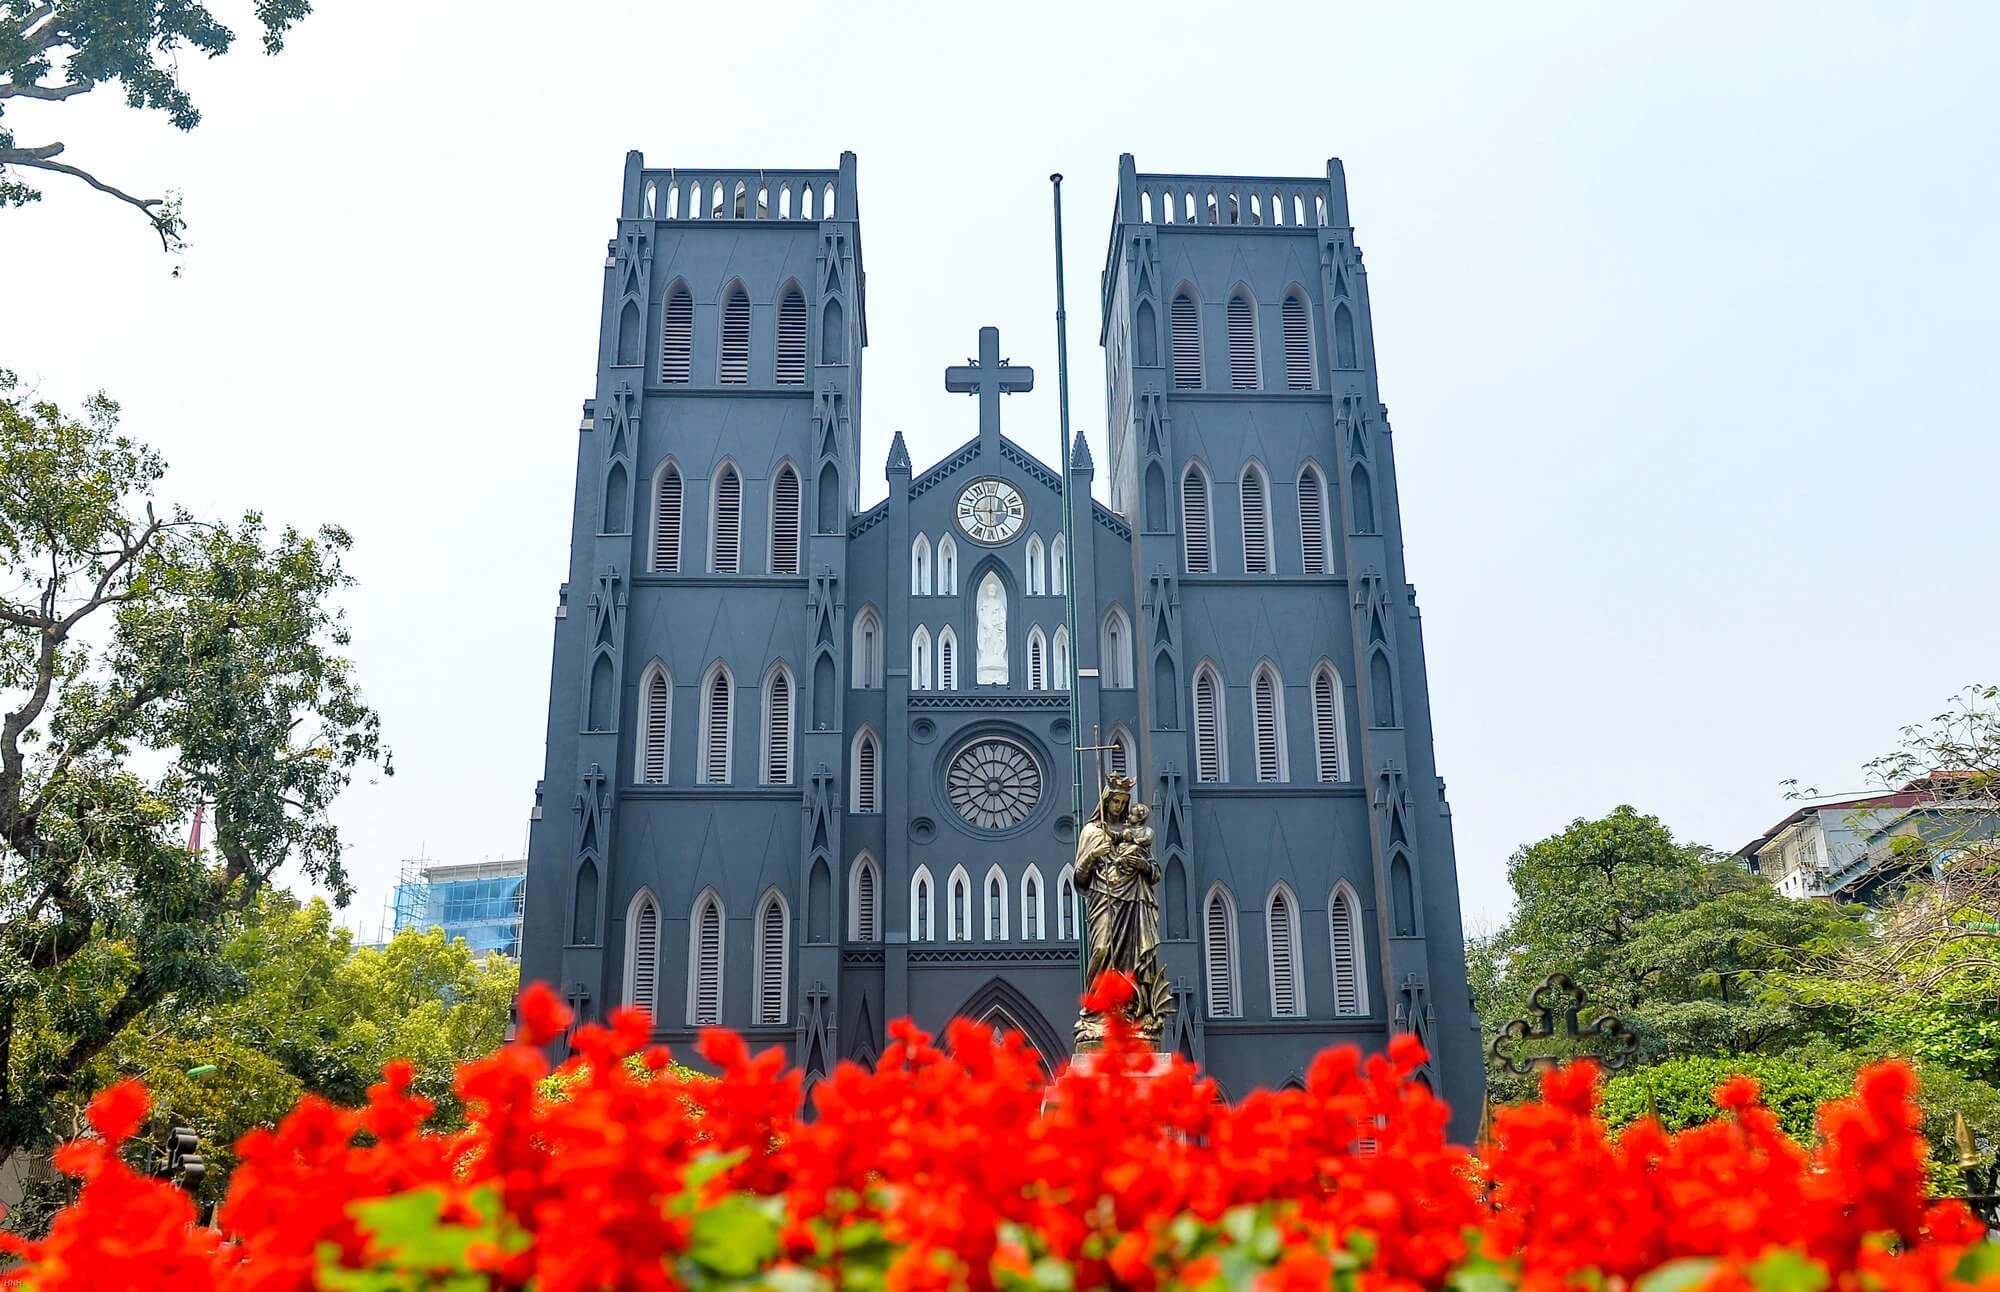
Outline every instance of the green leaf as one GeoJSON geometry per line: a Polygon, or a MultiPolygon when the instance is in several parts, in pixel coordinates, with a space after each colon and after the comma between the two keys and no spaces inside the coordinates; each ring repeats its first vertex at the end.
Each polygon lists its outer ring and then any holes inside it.
{"type": "Polygon", "coordinates": [[[1656,1269],[1639,1279],[1635,1286],[1635,1292],[1686,1292],[1707,1282],[1719,1268],[1719,1262],[1710,1258],[1689,1258],[1671,1262],[1656,1269]]]}
{"type": "Polygon", "coordinates": [[[1750,1279],[1759,1292],[1821,1292],[1829,1283],[1829,1276],[1823,1266],[1796,1249],[1777,1249],[1766,1254],[1749,1267],[1750,1279]]]}
{"type": "Polygon", "coordinates": [[[731,1195],[705,1207],[694,1216],[688,1257],[701,1267],[724,1276],[742,1278],[752,1275],[775,1258],[779,1249],[781,1199],[760,1200],[741,1195],[731,1195]]]}
{"type": "Polygon", "coordinates": [[[2000,1244],[1981,1242],[1970,1246],[1954,1268],[1954,1278],[1969,1284],[1978,1282],[2000,1275],[2000,1244]]]}

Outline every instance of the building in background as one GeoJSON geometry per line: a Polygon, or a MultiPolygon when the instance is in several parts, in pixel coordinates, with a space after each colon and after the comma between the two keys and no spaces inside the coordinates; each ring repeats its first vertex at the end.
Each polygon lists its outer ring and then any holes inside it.
{"type": "Polygon", "coordinates": [[[477,957],[495,953],[519,960],[527,863],[524,859],[452,864],[416,860],[405,863],[392,897],[393,919],[389,937],[408,929],[441,928],[450,938],[463,939],[477,957]]]}
{"type": "MultiPolygon", "coordinates": [[[[1450,813],[1434,760],[1420,613],[1405,571],[1393,438],[1377,386],[1369,294],[1340,162],[1300,178],[1143,173],[1121,158],[1100,300],[1109,506],[1092,499],[1097,467],[1079,434],[1063,475],[1002,431],[1003,394],[1051,377],[1008,362],[994,328],[979,332],[976,357],[931,378],[975,396],[959,446],[927,466],[862,416],[866,289],[853,154],[828,170],[650,168],[632,152],[602,273],[595,393],[579,422],[569,580],[556,598],[546,777],[532,824],[524,977],[553,983],[586,1019],[625,1003],[650,1009],[659,1038],[679,1043],[717,1022],[787,1052],[809,1080],[883,1052],[887,1022],[905,1016],[932,1030],[961,1015],[1022,1034],[1052,1070],[1067,1061],[1080,990],[1071,748],[1093,743],[1151,806],[1162,867],[1162,955],[1177,1001],[1166,1042],[1236,1093],[1298,1081],[1321,1048],[1416,1034],[1432,1056],[1422,1078],[1448,1097],[1469,1136],[1481,1104],[1484,1065],[1466,980],[1450,813]],[[863,470],[882,472],[887,498],[859,506],[863,470]]],[[[1046,420],[1026,435],[1053,444],[1046,420]]]]}
{"type": "Polygon", "coordinates": [[[1914,874],[1938,874],[1964,849],[1989,843],[2000,835],[2000,806],[1984,794],[1958,792],[1954,779],[1936,772],[1891,792],[1813,803],[1797,808],[1735,854],[1785,895],[1796,898],[1822,898],[1873,905],[1892,898],[1914,874]]]}

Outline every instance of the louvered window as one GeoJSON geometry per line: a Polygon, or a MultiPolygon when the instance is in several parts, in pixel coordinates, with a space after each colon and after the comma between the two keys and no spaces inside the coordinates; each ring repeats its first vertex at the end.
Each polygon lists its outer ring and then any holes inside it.
{"type": "Polygon", "coordinates": [[[1134,759],[1129,744],[1130,736],[1121,730],[1115,730],[1112,735],[1112,748],[1109,752],[1110,771],[1119,776],[1130,778],[1133,774],[1134,759]]]}
{"type": "Polygon", "coordinates": [[[713,893],[707,893],[698,901],[690,941],[691,968],[689,982],[688,1023],[694,1026],[719,1026],[721,1021],[724,922],[720,903],[713,893]]]}
{"type": "Polygon", "coordinates": [[[1046,651],[1045,640],[1038,626],[1030,631],[1027,643],[1028,667],[1028,686],[1030,690],[1043,690],[1047,688],[1046,667],[1045,655],[1046,651]]]}
{"type": "Polygon", "coordinates": [[[1313,692],[1314,732],[1318,781],[1335,782],[1343,779],[1340,732],[1342,713],[1340,686],[1331,668],[1323,665],[1314,675],[1313,692]]]}
{"type": "Polygon", "coordinates": [[[757,1004],[755,1022],[764,1025],[783,1024],[786,1020],[789,942],[786,907],[774,894],[767,898],[758,918],[754,993],[757,1004]]]}
{"type": "Polygon", "coordinates": [[[1004,886],[1000,876],[994,875],[988,878],[986,898],[986,937],[990,942],[1004,939],[1004,886]]]}
{"type": "Polygon", "coordinates": [[[781,467],[773,484],[772,503],[771,568],[774,574],[795,574],[799,573],[801,509],[801,487],[797,472],[788,464],[781,467]]]}
{"type": "Polygon", "coordinates": [[[1204,666],[1195,675],[1193,703],[1196,747],[1195,756],[1197,781],[1209,783],[1223,780],[1223,734],[1221,728],[1221,690],[1219,680],[1211,668],[1204,666]]]}
{"type": "Polygon", "coordinates": [[[1304,1015],[1297,951],[1296,913],[1289,893],[1281,888],[1272,894],[1267,913],[1270,959],[1272,1012],[1274,1017],[1300,1017],[1304,1015]]]}
{"type": "Polygon", "coordinates": [[[655,667],[646,674],[642,695],[640,775],[641,783],[655,785],[667,784],[671,710],[671,683],[662,669],[655,667]]]}
{"type": "Polygon", "coordinates": [[[634,912],[631,939],[629,1004],[646,1010],[657,1018],[658,1013],[657,994],[659,947],[659,911],[650,896],[642,896],[634,912]]]}
{"type": "Polygon", "coordinates": [[[1274,782],[1282,780],[1282,727],[1281,714],[1282,692],[1275,674],[1268,667],[1258,670],[1253,682],[1253,710],[1257,763],[1257,779],[1261,782],[1274,782]]]}
{"type": "Polygon", "coordinates": [[[806,378],[807,332],[807,310],[802,292],[794,286],[786,292],[779,306],[776,360],[776,381],[781,384],[803,384],[806,378]]]}
{"type": "Polygon", "coordinates": [[[740,553],[742,486],[741,479],[733,466],[725,466],[717,478],[714,491],[714,506],[712,540],[712,572],[722,574],[734,574],[739,571],[740,553]]]}
{"type": "Polygon", "coordinates": [[[748,382],[751,315],[749,299],[741,287],[734,287],[725,298],[722,314],[719,362],[719,381],[725,384],[742,384],[748,382]]]}
{"type": "Polygon", "coordinates": [[[1335,890],[1329,902],[1329,913],[1336,1014],[1348,1016],[1360,1015],[1365,1012],[1363,997],[1361,925],[1358,902],[1352,890],[1343,882],[1335,890]]]}
{"type": "Polygon", "coordinates": [[[1183,476],[1182,485],[1183,528],[1186,560],[1189,574],[1210,574],[1213,569],[1208,478],[1198,467],[1190,467],[1183,476]]]}
{"type": "Polygon", "coordinates": [[[709,679],[703,703],[701,781],[707,784],[726,784],[730,781],[732,688],[730,676],[726,671],[718,670],[709,679]]]}
{"type": "Polygon", "coordinates": [[[1254,390],[1259,387],[1254,312],[1254,307],[1245,296],[1231,296],[1228,304],[1227,323],[1231,387],[1238,390],[1254,390]]]}
{"type": "Polygon", "coordinates": [[[1305,300],[1296,293],[1285,297],[1282,307],[1282,321],[1288,387],[1293,390],[1312,390],[1315,386],[1315,370],[1309,314],[1305,300]]]}
{"type": "Polygon", "coordinates": [[[655,490],[652,566],[657,573],[679,573],[683,507],[683,480],[676,466],[669,462],[659,474],[655,490]]]}
{"type": "Polygon", "coordinates": [[[938,690],[953,691],[958,690],[957,668],[957,652],[955,634],[951,628],[947,627],[940,632],[938,640],[938,690]]]}
{"type": "Polygon", "coordinates": [[[1327,547],[1328,526],[1324,480],[1316,469],[1308,465],[1299,473],[1297,485],[1301,533],[1302,567],[1305,574],[1314,575],[1326,573],[1329,565],[1327,547]]]}
{"type": "Polygon", "coordinates": [[[1058,936],[1061,940],[1069,941],[1077,939],[1077,901],[1071,869],[1066,866],[1059,875],[1057,901],[1058,936]]]}
{"type": "Polygon", "coordinates": [[[853,811],[859,814],[873,814],[880,811],[880,754],[878,742],[872,731],[864,730],[857,740],[855,749],[853,811]]]}
{"type": "Polygon", "coordinates": [[[1171,309],[1171,343],[1173,366],[1173,384],[1176,389],[1195,390],[1202,386],[1202,369],[1198,328],[1198,310],[1190,294],[1182,293],[1174,298],[1171,309]]]}
{"type": "Polygon", "coordinates": [[[765,690],[765,738],[764,783],[775,785],[790,784],[792,779],[794,710],[792,677],[784,668],[778,668],[769,675],[765,690]]]}
{"type": "Polygon", "coordinates": [[[1245,572],[1251,574],[1272,573],[1268,489],[1264,474],[1254,465],[1245,469],[1240,484],[1245,572]]]}
{"type": "Polygon", "coordinates": [[[677,283],[668,291],[663,308],[663,331],[660,381],[669,384],[684,384],[690,381],[693,316],[692,298],[687,286],[677,283]]]}
{"type": "Polygon", "coordinates": [[[1208,1016],[1216,1018],[1233,1018],[1239,1014],[1235,960],[1234,913],[1225,891],[1218,888],[1212,891],[1206,904],[1204,922],[1208,1016]]]}
{"type": "Polygon", "coordinates": [[[856,941],[871,942],[879,940],[879,878],[872,860],[865,856],[857,863],[855,872],[852,935],[856,941]]]}

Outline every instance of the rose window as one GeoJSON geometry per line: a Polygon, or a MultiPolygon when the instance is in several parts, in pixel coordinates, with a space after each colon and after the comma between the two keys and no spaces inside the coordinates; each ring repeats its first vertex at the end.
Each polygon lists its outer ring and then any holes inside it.
{"type": "Polygon", "coordinates": [[[946,771],[946,789],[952,807],[966,822],[983,829],[1006,829],[1023,823],[1039,801],[1042,785],[1042,771],[1027,750],[1011,740],[988,738],[970,742],[954,755],[946,771]]]}

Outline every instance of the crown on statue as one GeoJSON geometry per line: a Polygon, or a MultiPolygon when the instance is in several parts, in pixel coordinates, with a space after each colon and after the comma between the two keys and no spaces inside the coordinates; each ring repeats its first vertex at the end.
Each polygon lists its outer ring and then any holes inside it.
{"type": "Polygon", "coordinates": [[[1105,793],[1123,793],[1129,796],[1133,793],[1135,782],[1133,778],[1120,775],[1116,773],[1108,773],[1104,781],[1105,793]]]}

